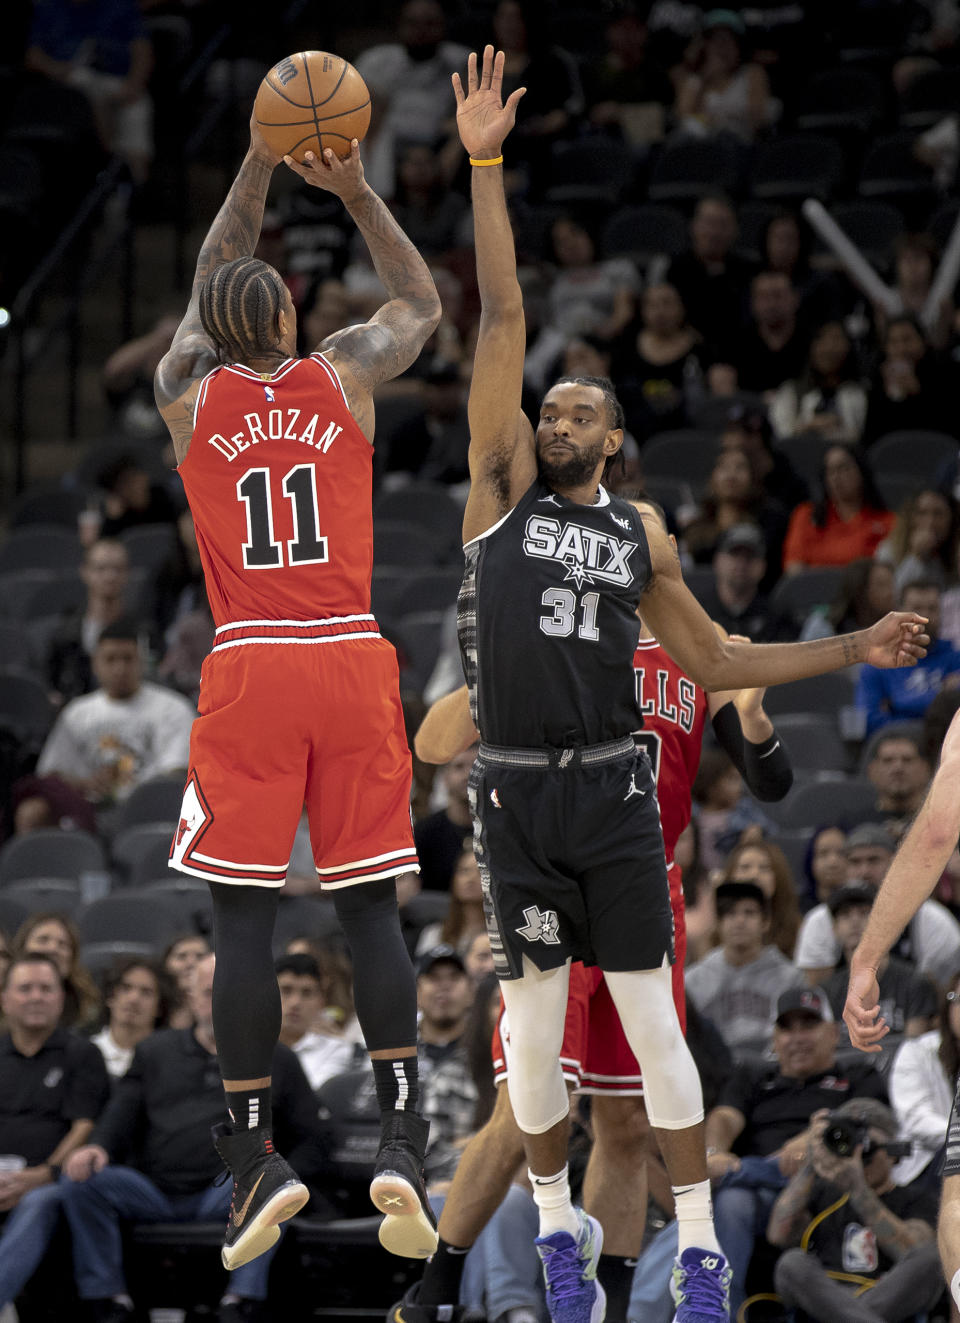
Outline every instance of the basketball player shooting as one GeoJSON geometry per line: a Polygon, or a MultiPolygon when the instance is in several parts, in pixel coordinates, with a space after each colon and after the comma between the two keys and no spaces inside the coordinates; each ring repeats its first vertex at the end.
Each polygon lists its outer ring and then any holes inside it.
{"type": "Polygon", "coordinates": [[[926,653],[922,617],[894,612],[866,631],[807,643],[754,645],[721,638],[684,583],[676,553],[661,528],[600,486],[607,462],[623,445],[622,412],[609,380],[565,377],[547,390],[535,432],[520,409],[525,337],[523,308],[503,187],[502,148],[514,122],[520,90],[501,102],[503,55],[489,47],[469,60],[466,92],[454,74],[458,129],[471,161],[476,254],[482,313],[469,401],[471,487],[464,518],[465,574],[457,612],[464,669],[481,744],[471,779],[477,849],[491,922],[491,945],[511,1028],[510,1099],[521,1132],[540,1223],[539,1241],[553,1323],[600,1323],[605,1307],[595,1274],[603,1240],[600,1225],[571,1204],[566,1165],[568,1099],[559,1062],[571,959],[598,965],[643,1076],[646,1108],[672,1183],[680,1236],[672,1283],[678,1323],[728,1319],[730,1272],[715,1237],[706,1165],[700,1081],[683,1037],[672,994],[673,930],[667,874],[650,760],[636,748],[631,732],[641,726],[632,670],[638,607],[646,625],[682,669],[706,691],[764,687],[862,662],[885,667],[912,665],[926,653]]]}
{"type": "Polygon", "coordinates": [[[195,525],[216,632],[214,648],[204,664],[198,718],[192,730],[189,775],[169,864],[211,883],[217,958],[212,1017],[229,1118],[215,1143],[235,1182],[222,1259],[231,1270],[264,1252],[280,1237],[279,1225],[305,1204],[309,1192],[272,1146],[270,1065],[282,1018],[270,944],[298,819],[305,804],[318,878],[330,893],[353,956],[357,1012],[372,1061],[383,1121],[371,1197],[384,1213],[380,1240],[393,1253],[425,1258],[438,1243],[421,1176],[428,1125],[418,1113],[415,978],[399,927],[394,876],[418,868],[409,813],[411,762],[401,713],[395,652],[371,615],[373,389],[408,368],[439,321],[440,305],[430,271],[365,180],[356,141],[344,160],[329,151],[292,167],[309,183],[338,195],[366,242],[389,299],[367,323],[338,332],[303,359],[296,358],[296,316],[290,293],[276,270],[254,257],[270,178],[278,162],[252,119],[250,149],[200,251],[189,308],[155,377],[156,401],[170,432],[195,525]]]}

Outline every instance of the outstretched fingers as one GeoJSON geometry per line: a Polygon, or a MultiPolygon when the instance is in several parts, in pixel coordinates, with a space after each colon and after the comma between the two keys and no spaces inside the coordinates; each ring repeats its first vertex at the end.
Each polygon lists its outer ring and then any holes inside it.
{"type": "Polygon", "coordinates": [[[451,77],[455,97],[458,107],[462,105],[465,99],[465,95],[459,73],[454,72],[451,77]]]}
{"type": "Polygon", "coordinates": [[[468,94],[477,91],[480,85],[477,68],[477,57],[476,52],[471,52],[468,57],[468,94]]]}
{"type": "MultiPolygon", "coordinates": [[[[494,56],[494,48],[490,43],[484,47],[482,71],[480,82],[480,90],[488,90],[492,87],[495,61],[494,56]]],[[[502,73],[503,63],[501,58],[500,65],[500,75],[502,81],[502,73]]]]}

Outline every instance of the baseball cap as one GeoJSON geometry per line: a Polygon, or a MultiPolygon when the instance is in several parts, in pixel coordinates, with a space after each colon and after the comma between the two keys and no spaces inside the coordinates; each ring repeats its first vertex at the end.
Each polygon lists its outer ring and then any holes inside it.
{"type": "Polygon", "coordinates": [[[834,1017],[826,995],[820,988],[798,987],[787,989],[778,999],[776,1023],[779,1024],[788,1015],[795,1012],[804,1012],[813,1017],[825,1022],[832,1022],[834,1017]]]}
{"type": "Polygon", "coordinates": [[[894,843],[886,827],[880,823],[863,823],[852,830],[847,836],[844,849],[848,852],[853,849],[865,847],[881,847],[893,853],[894,843]]]}
{"type": "Polygon", "coordinates": [[[418,963],[417,970],[418,975],[422,975],[431,971],[438,963],[449,963],[455,965],[461,972],[465,972],[465,965],[462,957],[454,946],[447,944],[438,944],[422,956],[418,963]]]}
{"type": "Polygon", "coordinates": [[[853,905],[863,905],[872,906],[876,896],[876,890],[865,883],[853,881],[840,886],[831,893],[826,902],[831,914],[835,916],[843,908],[853,905]]]}
{"type": "Polygon", "coordinates": [[[723,8],[717,8],[706,13],[703,20],[703,30],[708,31],[713,28],[722,27],[728,28],[742,36],[746,33],[746,28],[743,18],[737,13],[729,9],[723,8]]]}
{"type": "Polygon", "coordinates": [[[731,551],[735,549],[747,549],[760,556],[766,556],[766,547],[765,540],[761,531],[757,526],[746,522],[742,522],[735,525],[725,531],[720,537],[717,543],[717,551],[731,551]]]}

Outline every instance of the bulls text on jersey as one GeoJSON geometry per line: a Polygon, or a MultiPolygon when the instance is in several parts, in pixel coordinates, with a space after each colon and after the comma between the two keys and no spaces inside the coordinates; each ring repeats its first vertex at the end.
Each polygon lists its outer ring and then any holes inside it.
{"type": "Polygon", "coordinates": [[[570,521],[562,523],[558,519],[534,513],[527,519],[523,549],[527,556],[558,562],[567,569],[565,579],[573,579],[579,585],[600,581],[626,588],[632,584],[634,575],[629,563],[631,556],[638,548],[638,542],[618,538],[611,534],[570,521]]]}
{"type": "Polygon", "coordinates": [[[683,730],[689,733],[693,730],[696,713],[696,687],[693,681],[685,676],[675,676],[677,688],[674,696],[670,697],[671,673],[665,669],[644,667],[635,669],[635,686],[637,702],[644,719],[655,716],[665,721],[680,725],[683,730]]]}
{"type": "Polygon", "coordinates": [[[205,441],[231,462],[242,452],[263,441],[283,439],[309,445],[325,454],[343,429],[331,420],[321,433],[319,415],[315,413],[310,415],[300,408],[271,408],[266,413],[252,412],[243,415],[244,427],[228,437],[219,432],[207,437],[205,441]]]}

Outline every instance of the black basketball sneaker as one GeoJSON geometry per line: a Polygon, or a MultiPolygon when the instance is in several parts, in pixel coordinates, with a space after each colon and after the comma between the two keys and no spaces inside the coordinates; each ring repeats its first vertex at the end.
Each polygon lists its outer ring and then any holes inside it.
{"type": "Polygon", "coordinates": [[[465,1309],[458,1305],[445,1305],[430,1307],[420,1305],[418,1301],[420,1283],[416,1283],[408,1289],[401,1301],[391,1307],[387,1315],[387,1323],[467,1323],[467,1315],[465,1309]]]}
{"type": "Polygon", "coordinates": [[[431,1256],[438,1247],[437,1223],[428,1201],[422,1169],[430,1123],[413,1112],[395,1111],[382,1117],[380,1141],[370,1193],[373,1204],[385,1216],[379,1230],[379,1242],[390,1252],[402,1257],[422,1259],[431,1256]]]}
{"type": "Polygon", "coordinates": [[[262,1127],[233,1133],[224,1124],[213,1128],[215,1147],[234,1181],[233,1194],[222,1251],[222,1261],[225,1268],[233,1270],[263,1254],[276,1243],[280,1236],[279,1224],[295,1215],[309,1200],[309,1191],[282,1157],[275,1152],[270,1133],[262,1127]]]}

